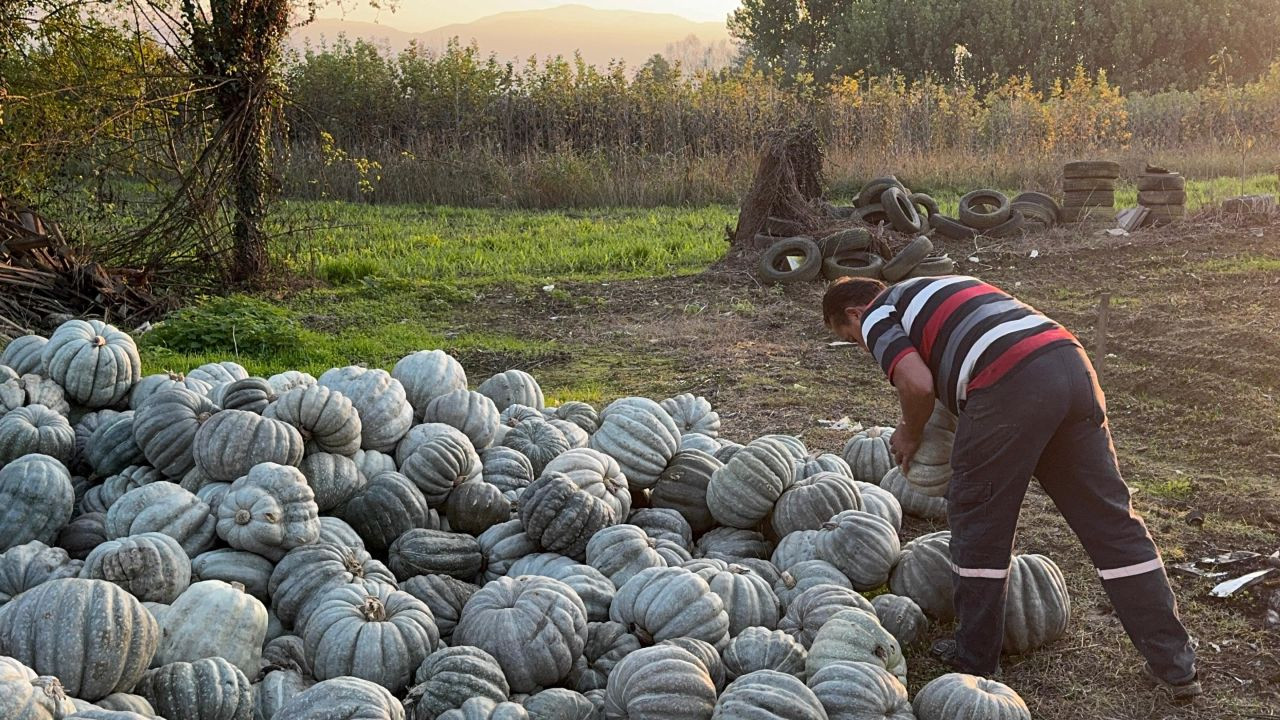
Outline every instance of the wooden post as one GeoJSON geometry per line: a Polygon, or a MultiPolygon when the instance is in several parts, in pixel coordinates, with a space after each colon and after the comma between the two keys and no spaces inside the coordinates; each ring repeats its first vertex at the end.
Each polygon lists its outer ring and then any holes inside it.
{"type": "Polygon", "coordinates": [[[1111,294],[1105,291],[1101,296],[1098,308],[1098,314],[1095,329],[1095,370],[1100,380],[1102,376],[1107,356],[1107,327],[1111,294]]]}

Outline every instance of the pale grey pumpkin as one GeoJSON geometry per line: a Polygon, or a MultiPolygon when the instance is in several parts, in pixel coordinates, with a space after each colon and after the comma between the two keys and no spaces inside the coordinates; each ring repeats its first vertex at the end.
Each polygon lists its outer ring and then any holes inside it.
{"type": "Polygon", "coordinates": [[[142,676],[156,651],[160,636],[159,626],[142,604],[117,585],[103,581],[65,578],[50,581],[24,593],[5,606],[0,616],[0,645],[7,654],[40,674],[57,677],[70,695],[92,702],[115,692],[129,691],[142,676]]]}
{"type": "Polygon", "coordinates": [[[413,408],[406,397],[405,390],[401,383],[383,370],[362,368],[357,366],[329,369],[319,377],[318,384],[341,393],[349,399],[359,416],[362,428],[361,448],[386,452],[392,450],[409,429],[413,421],[413,408]]]}
{"type": "Polygon", "coordinates": [[[746,446],[726,439],[719,439],[720,443],[720,448],[713,453],[713,456],[722,463],[726,463],[735,454],[746,446]]]}
{"type": "Polygon", "coordinates": [[[881,626],[874,612],[855,608],[842,610],[831,617],[816,633],[806,661],[806,670],[809,675],[816,674],[825,665],[839,661],[866,662],[883,667],[905,684],[907,669],[905,658],[895,638],[881,626]]]}
{"type": "Polygon", "coordinates": [[[606,718],[625,718],[629,720],[706,720],[711,717],[716,701],[716,687],[701,661],[686,650],[673,646],[657,646],[640,649],[630,653],[617,664],[608,678],[605,699],[606,718]]]}
{"type": "Polygon", "coordinates": [[[596,713],[592,702],[582,694],[565,688],[549,688],[530,695],[521,702],[530,720],[595,720],[596,713]]]}
{"type": "Polygon", "coordinates": [[[398,579],[404,580],[418,575],[442,573],[463,580],[474,578],[480,571],[483,565],[481,548],[474,537],[463,533],[414,528],[401,535],[388,549],[388,565],[398,579]]]}
{"type": "Polygon", "coordinates": [[[702,535],[696,543],[696,557],[723,560],[727,562],[735,562],[749,558],[767,558],[773,550],[772,546],[764,536],[757,530],[726,527],[717,527],[702,535]]]}
{"type": "Polygon", "coordinates": [[[441,639],[448,640],[451,636],[466,602],[479,588],[475,585],[447,575],[439,574],[425,574],[408,578],[400,583],[400,589],[412,595],[424,603],[430,610],[441,639]]]}
{"type": "Polygon", "coordinates": [[[114,406],[127,397],[134,384],[141,379],[141,364],[136,345],[132,337],[112,326],[97,320],[70,320],[58,327],[41,350],[46,375],[62,386],[69,401],[91,408],[114,406]]]}
{"type": "Polygon", "coordinates": [[[914,644],[923,637],[928,630],[929,624],[927,617],[917,604],[909,598],[886,593],[875,597],[871,601],[876,614],[884,628],[892,634],[903,649],[914,644]]]}
{"type": "Polygon", "coordinates": [[[680,436],[679,447],[680,451],[693,450],[697,450],[712,455],[720,449],[720,443],[716,438],[699,433],[686,432],[680,436]]]}
{"type": "Polygon", "coordinates": [[[125,411],[103,420],[88,438],[83,456],[97,476],[106,477],[116,474],[129,467],[145,463],[145,456],[134,438],[135,411],[125,411]]]}
{"type": "Polygon", "coordinates": [[[221,361],[202,365],[188,372],[185,377],[203,381],[212,387],[226,384],[249,377],[248,371],[241,365],[233,361],[221,361]]]}
{"type": "Polygon", "coordinates": [[[590,435],[579,426],[569,421],[553,417],[547,420],[547,423],[561,432],[567,440],[570,449],[588,448],[590,444],[590,435]]]}
{"type": "Polygon", "coordinates": [[[278,396],[271,384],[263,377],[250,377],[228,383],[222,387],[218,404],[225,410],[241,410],[261,414],[268,406],[276,401],[278,396]]]}
{"type": "Polygon", "coordinates": [[[681,445],[681,450],[675,454],[658,477],[651,491],[650,500],[653,507],[671,509],[681,513],[694,533],[702,534],[713,528],[716,522],[707,504],[707,488],[713,474],[724,465],[708,453],[681,445]]]}
{"type": "Polygon", "coordinates": [[[431,400],[457,390],[466,391],[468,384],[464,368],[457,360],[443,351],[438,349],[429,351],[417,351],[400,359],[392,369],[391,376],[402,384],[417,419],[422,420],[431,400]]]}
{"type": "Polygon", "coordinates": [[[140,379],[130,392],[129,403],[130,409],[136,411],[153,395],[162,390],[176,387],[194,392],[200,395],[207,396],[212,390],[212,385],[204,380],[188,377],[180,373],[169,372],[145,376],[140,379]]]}
{"type": "Polygon", "coordinates": [[[718,413],[714,411],[710,403],[706,398],[688,393],[684,393],[662,401],[661,406],[670,416],[681,433],[695,433],[715,438],[718,434],[722,423],[718,413]]]}
{"type": "Polygon", "coordinates": [[[367,478],[362,474],[354,461],[347,456],[325,452],[314,452],[305,456],[300,462],[298,467],[315,497],[316,504],[320,512],[332,510],[344,504],[367,484],[367,478]]]}
{"type": "Polygon", "coordinates": [[[583,490],[566,475],[555,472],[544,474],[524,491],[519,502],[519,520],[525,531],[544,551],[556,552],[580,559],[585,558],[586,544],[596,532],[616,522],[617,518],[608,502],[583,490]]]}
{"type": "Polygon", "coordinates": [[[47,338],[37,335],[23,335],[11,340],[0,353],[0,366],[6,366],[12,369],[19,376],[31,373],[43,374],[44,369],[43,350],[48,342],[47,338]]]}
{"type": "Polygon", "coordinates": [[[772,585],[784,612],[792,599],[815,585],[830,584],[852,589],[850,581],[837,567],[823,560],[808,560],[793,565],[782,572],[772,585]]]}
{"type": "Polygon", "coordinates": [[[311,387],[317,384],[317,379],[309,373],[294,370],[290,370],[270,376],[268,382],[279,396],[297,388],[311,387]]]}
{"type": "Polygon", "coordinates": [[[641,570],[653,567],[665,567],[667,563],[654,548],[655,542],[641,529],[632,525],[618,525],[605,528],[594,534],[586,546],[586,563],[610,579],[615,587],[619,587],[641,570]]]}
{"type": "Polygon", "coordinates": [[[476,390],[493,400],[498,410],[502,411],[514,404],[523,405],[541,411],[545,404],[543,392],[536,380],[526,372],[513,369],[495,375],[487,379],[476,390]]]}
{"type": "Polygon", "coordinates": [[[794,597],[777,627],[791,634],[804,646],[810,649],[818,632],[833,617],[840,612],[849,609],[859,609],[874,614],[874,608],[862,595],[846,587],[834,585],[816,585],[794,597]]]}
{"type": "Polygon", "coordinates": [[[795,472],[796,481],[825,472],[832,472],[836,473],[853,480],[853,473],[847,462],[841,456],[831,453],[811,454],[807,457],[797,462],[795,472]]]}
{"type": "Polygon", "coordinates": [[[107,512],[107,532],[114,539],[150,532],[160,532],[176,539],[190,557],[210,549],[215,539],[215,519],[208,505],[194,495],[177,485],[166,482],[155,482],[128,492],[113,504],[107,512]]]}
{"type": "Polygon", "coordinates": [[[31,405],[11,410],[0,417],[0,467],[29,454],[40,454],[52,457],[65,465],[70,463],[75,455],[75,433],[65,417],[42,405],[31,405]]]}
{"type": "Polygon", "coordinates": [[[261,664],[263,668],[282,669],[291,670],[310,678],[311,674],[310,664],[306,658],[305,647],[302,639],[296,635],[286,634],[275,638],[265,643],[262,652],[261,664]]]}
{"type": "Polygon", "coordinates": [[[415,670],[436,647],[439,635],[429,609],[413,596],[384,585],[371,590],[360,585],[345,585],[327,590],[308,620],[303,638],[307,656],[316,678],[321,681],[349,675],[371,681],[398,693],[408,686],[415,670]]]}
{"type": "Polygon", "coordinates": [[[416,425],[396,450],[401,472],[417,486],[432,507],[443,506],[453,488],[463,483],[479,479],[482,466],[480,459],[469,439],[460,431],[450,426],[438,423],[416,425]]]}
{"type": "Polygon", "coordinates": [[[477,697],[468,700],[460,707],[446,712],[439,716],[439,720],[528,720],[529,716],[522,705],[510,701],[496,702],[487,698],[477,697]]]}
{"type": "Polygon", "coordinates": [[[207,397],[181,388],[173,387],[156,391],[135,411],[134,436],[149,464],[170,478],[181,478],[195,466],[193,447],[197,430],[215,413],[216,408],[207,397]]]}
{"type": "Polygon", "coordinates": [[[763,669],[774,670],[803,679],[805,675],[805,662],[808,651],[786,632],[765,627],[747,627],[731,640],[722,653],[726,674],[729,680],[763,669]]]}
{"type": "Polygon", "coordinates": [[[528,575],[547,577],[563,582],[575,591],[586,607],[589,621],[602,621],[608,618],[609,608],[616,590],[614,583],[593,566],[581,564],[571,558],[553,553],[532,553],[518,559],[510,565],[506,575],[513,577],[528,575]]]}
{"type": "Polygon", "coordinates": [[[567,682],[580,692],[606,688],[608,677],[619,662],[629,654],[640,649],[641,645],[639,639],[627,631],[627,627],[619,623],[606,621],[589,623],[587,641],[581,656],[575,660],[573,667],[567,678],[567,682]]]}
{"type": "Polygon", "coordinates": [[[740,528],[754,528],[769,516],[779,498],[794,482],[794,459],[785,443],[767,438],[761,438],[749,444],[713,473],[707,488],[707,504],[712,514],[721,525],[740,528]]]}
{"type": "Polygon", "coordinates": [[[295,627],[306,624],[298,620],[306,617],[325,590],[335,586],[344,585],[359,581],[372,580],[395,586],[395,578],[389,569],[362,550],[326,543],[319,543],[300,547],[290,551],[276,566],[271,576],[268,587],[273,609],[283,622],[295,627]]]}
{"type": "Polygon", "coordinates": [[[549,462],[570,449],[569,441],[560,430],[539,416],[521,422],[508,430],[502,441],[503,445],[517,450],[528,457],[536,474],[541,474],[549,462]]]}
{"type": "Polygon", "coordinates": [[[69,472],[60,461],[47,455],[34,454],[24,456],[0,467],[0,551],[35,540],[50,544],[72,516],[75,500],[75,493],[69,472]]]}
{"type": "Polygon", "coordinates": [[[578,401],[569,401],[553,409],[546,410],[559,419],[575,424],[589,436],[599,428],[600,420],[599,414],[594,407],[587,403],[578,401]]]}
{"type": "Polygon", "coordinates": [[[499,412],[491,399],[480,393],[468,390],[463,386],[441,395],[434,397],[419,415],[423,423],[443,423],[455,428],[464,433],[477,449],[487,448],[492,444],[499,424],[499,412]]]}
{"type": "Polygon", "coordinates": [[[317,542],[330,542],[354,548],[361,549],[365,547],[362,539],[356,531],[345,521],[339,518],[331,516],[323,516],[319,518],[321,529],[317,542]]]}
{"type": "Polygon", "coordinates": [[[526,692],[558,683],[569,673],[576,658],[581,655],[587,638],[587,619],[585,606],[570,586],[550,578],[531,576],[500,578],[488,584],[470,598],[455,629],[453,639],[457,645],[472,645],[488,652],[499,662],[513,692],[526,692]]]}
{"type": "Polygon", "coordinates": [[[0,376],[0,414],[22,407],[33,405],[42,405],[61,415],[68,415],[70,408],[62,388],[53,380],[37,374],[30,373],[12,377],[0,376]]]}
{"type": "Polygon", "coordinates": [[[309,453],[321,452],[342,455],[353,455],[360,451],[363,429],[362,419],[350,399],[340,392],[321,385],[312,385],[293,388],[282,394],[262,412],[263,416],[289,424],[298,430],[309,453]]]}
{"type": "Polygon", "coordinates": [[[240,410],[223,410],[215,414],[200,426],[194,437],[193,450],[196,465],[205,476],[216,482],[231,482],[248,474],[251,468],[262,463],[296,466],[303,458],[303,440],[297,429],[286,423],[262,417],[256,413],[240,410]]]}
{"type": "Polygon", "coordinates": [[[365,450],[361,449],[350,455],[361,473],[367,478],[371,478],[382,472],[397,472],[399,468],[393,455],[373,450],[365,450]]]}
{"type": "Polygon", "coordinates": [[[745,566],[712,559],[697,559],[685,563],[682,567],[692,571],[705,580],[713,593],[721,597],[729,622],[729,636],[733,637],[749,627],[775,628],[781,615],[779,603],[768,581],[745,566]]]}
{"type": "Polygon", "coordinates": [[[208,551],[191,559],[191,582],[198,582],[212,580],[218,580],[230,584],[239,583],[245,591],[264,603],[271,601],[267,586],[275,566],[271,561],[259,555],[247,551],[224,548],[208,551]]]}
{"type": "Polygon", "coordinates": [[[218,536],[234,548],[256,553],[274,561],[280,559],[288,550],[314,542],[318,537],[320,528],[314,495],[304,476],[297,468],[266,462],[253,466],[246,475],[235,480],[216,510],[218,536]]]}
{"type": "Polygon", "coordinates": [[[852,471],[854,479],[873,484],[879,484],[882,478],[896,465],[890,446],[893,428],[885,427],[872,427],[857,433],[846,443],[842,451],[842,456],[852,471]]]}
{"type": "Polygon", "coordinates": [[[901,505],[893,494],[875,484],[856,482],[863,505],[863,511],[880,517],[890,523],[897,532],[901,531],[903,513],[901,505]]]}
{"type": "Polygon", "coordinates": [[[66,550],[59,547],[50,547],[39,541],[33,541],[12,547],[0,554],[0,607],[20,594],[46,582],[62,578],[77,577],[83,565],[83,561],[71,559],[66,550]]]}
{"type": "Polygon", "coordinates": [[[1003,651],[1012,655],[1030,652],[1064,636],[1070,620],[1070,599],[1065,580],[1060,570],[1053,561],[1042,555],[1029,554],[1012,557],[1006,598],[1003,651]]]}
{"type": "Polygon", "coordinates": [[[502,427],[502,432],[504,435],[506,430],[519,424],[527,420],[536,419],[545,419],[544,413],[533,407],[518,403],[513,403],[500,411],[500,424],[502,427]]]}
{"type": "Polygon", "coordinates": [[[189,662],[169,663],[147,673],[138,685],[137,692],[149,701],[156,711],[163,717],[183,718],[187,720],[253,720],[252,687],[245,674],[233,664],[220,657],[211,657],[189,662]]]}
{"type": "Polygon", "coordinates": [[[808,685],[822,704],[830,720],[916,720],[905,686],[892,674],[877,665],[861,662],[836,661],[826,665],[808,678],[808,685]]]}
{"type": "Polygon", "coordinates": [[[477,537],[484,559],[484,568],[482,576],[477,579],[489,582],[506,575],[514,563],[526,556],[539,553],[538,543],[526,533],[520,520],[514,519],[507,522],[496,524],[477,537]]]}
{"type": "Polygon", "coordinates": [[[935,401],[934,411],[924,427],[920,444],[904,477],[913,489],[929,497],[941,498],[946,496],[952,475],[950,463],[957,419],[940,401],[935,401]]]}
{"type": "Polygon", "coordinates": [[[518,451],[502,446],[495,446],[480,451],[479,456],[482,462],[482,477],[483,481],[496,487],[512,502],[516,502],[525,489],[536,477],[528,458],[518,451]]]}
{"type": "Polygon", "coordinates": [[[889,586],[892,593],[910,598],[929,616],[943,622],[955,618],[952,594],[952,567],[949,551],[950,532],[942,531],[921,536],[907,543],[902,548],[898,563],[891,573],[889,586]]]}
{"type": "Polygon", "coordinates": [[[155,714],[154,709],[147,700],[139,695],[128,693],[115,693],[96,702],[97,705],[105,710],[114,711],[133,712],[149,718],[155,714]]]}
{"type": "Polygon", "coordinates": [[[104,542],[90,553],[80,574],[81,578],[106,580],[120,586],[140,600],[146,602],[172,603],[191,583],[191,561],[175,539],[160,533],[144,533],[139,535],[104,542]]]}
{"type": "Polygon", "coordinates": [[[434,509],[429,508],[426,499],[416,485],[403,475],[395,472],[384,472],[375,476],[343,505],[333,511],[361,537],[368,548],[380,553],[390,546],[397,538],[413,528],[426,527],[441,530],[441,522],[434,509]]]}
{"type": "Polygon", "coordinates": [[[313,680],[293,670],[280,669],[266,671],[258,682],[252,686],[253,698],[253,720],[271,720],[288,701],[314,684],[313,680]]]}
{"type": "Polygon", "coordinates": [[[221,657],[247,674],[257,674],[268,621],[266,607],[241,587],[217,580],[195,582],[175,600],[161,618],[162,638],[154,660],[155,666],[178,662],[194,662],[203,658],[221,657]]]}
{"type": "Polygon", "coordinates": [[[1031,720],[1031,713],[1022,698],[1009,687],[997,681],[958,673],[951,673],[936,678],[923,687],[916,695],[912,705],[917,720],[1031,720]]]}
{"type": "MultiPolygon", "coordinates": [[[[565,473],[582,491],[607,502],[617,518],[626,518],[631,512],[632,500],[628,481],[617,462],[607,455],[589,448],[574,448],[560,454],[545,465],[543,472],[565,473]]],[[[536,474],[537,467],[533,465],[536,474]]]]}
{"type": "Polygon", "coordinates": [[[626,522],[641,529],[650,537],[657,541],[667,541],[678,546],[688,554],[688,549],[693,547],[693,531],[685,519],[675,510],[649,507],[633,510],[626,522]]]}
{"type": "Polygon", "coordinates": [[[771,562],[780,569],[787,569],[799,563],[818,559],[817,544],[820,532],[816,530],[798,530],[782,538],[774,549],[771,558],[771,562]]]}
{"type": "Polygon", "coordinates": [[[861,496],[852,478],[838,472],[823,471],[798,479],[782,493],[775,504],[771,518],[771,525],[780,538],[798,530],[815,530],[821,528],[834,516],[848,510],[860,510],[862,506],[861,496]]]}
{"type": "Polygon", "coordinates": [[[931,497],[916,490],[906,479],[899,468],[895,467],[886,474],[880,482],[880,486],[894,495],[898,501],[904,513],[913,517],[935,520],[945,520],[947,516],[947,501],[945,497],[931,497]]]}
{"type": "Polygon", "coordinates": [[[602,412],[600,428],[591,436],[590,447],[614,458],[618,463],[632,490],[647,489],[653,486],[679,448],[680,431],[665,409],[650,399],[631,397],[615,401],[602,412]]]}
{"type": "Polygon", "coordinates": [[[869,591],[880,587],[887,582],[901,551],[898,535],[894,527],[878,516],[856,510],[849,510],[840,513],[823,525],[815,542],[818,559],[824,560],[841,569],[856,590],[869,591]]]}
{"type": "Polygon", "coordinates": [[[404,705],[413,720],[433,720],[446,712],[460,707],[471,698],[484,698],[497,702],[505,701],[511,692],[501,667],[492,655],[477,647],[464,646],[439,649],[428,655],[416,669],[413,686],[409,691],[404,705]]]}
{"type": "Polygon", "coordinates": [[[36,677],[28,678],[0,673],[0,716],[10,720],[48,720],[72,717],[76,709],[75,703],[68,697],[59,680],[54,677],[36,677]]]}
{"type": "Polygon", "coordinates": [[[776,593],[776,585],[781,581],[782,573],[768,559],[754,558],[743,558],[734,562],[749,568],[768,582],[775,587],[775,595],[776,593]]]}
{"type": "Polygon", "coordinates": [[[292,720],[405,720],[405,712],[400,702],[387,690],[380,685],[352,677],[343,677],[320,682],[290,699],[277,713],[277,717],[292,720]]]}
{"type": "Polygon", "coordinates": [[[728,635],[729,621],[723,602],[702,577],[684,568],[660,567],[642,570],[626,582],[618,591],[610,608],[610,620],[624,624],[644,642],[651,643],[677,637],[690,637],[718,645],[725,641],[728,635]]]}
{"type": "Polygon", "coordinates": [[[827,720],[827,715],[819,700],[800,678],[793,675],[769,669],[761,669],[741,676],[728,685],[718,700],[712,718],[726,720],[738,718],[751,717],[773,720],[827,720]]]}

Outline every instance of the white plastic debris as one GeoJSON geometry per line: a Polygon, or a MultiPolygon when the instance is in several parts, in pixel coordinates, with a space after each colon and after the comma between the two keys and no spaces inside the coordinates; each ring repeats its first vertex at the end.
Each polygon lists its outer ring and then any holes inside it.
{"type": "Polygon", "coordinates": [[[549,293],[555,290],[555,285],[553,284],[543,285],[541,289],[544,292],[549,293]]]}
{"type": "Polygon", "coordinates": [[[977,256],[971,256],[967,258],[967,260],[972,263],[979,263],[981,259],[977,256]]]}
{"type": "Polygon", "coordinates": [[[1038,258],[1040,254],[1040,252],[1038,249],[1034,249],[1030,251],[1029,256],[1031,258],[1038,258]]]}
{"type": "Polygon", "coordinates": [[[838,431],[847,431],[856,433],[864,430],[864,426],[859,422],[852,421],[849,417],[845,416],[837,420],[833,420],[819,419],[817,423],[827,429],[838,431]]]}

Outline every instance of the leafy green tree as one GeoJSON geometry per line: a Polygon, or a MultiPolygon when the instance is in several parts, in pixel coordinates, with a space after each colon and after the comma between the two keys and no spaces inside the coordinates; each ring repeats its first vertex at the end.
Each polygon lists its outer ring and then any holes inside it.
{"type": "Polygon", "coordinates": [[[825,83],[831,78],[835,64],[832,56],[842,19],[846,17],[850,4],[849,0],[744,0],[742,6],[731,14],[728,23],[731,35],[744,44],[746,55],[763,69],[783,71],[788,78],[811,77],[819,83],[825,83]]]}

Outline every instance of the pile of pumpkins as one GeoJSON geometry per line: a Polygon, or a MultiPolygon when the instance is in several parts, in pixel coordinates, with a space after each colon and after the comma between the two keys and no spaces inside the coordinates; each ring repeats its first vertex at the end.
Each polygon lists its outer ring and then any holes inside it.
{"type": "MultiPolygon", "coordinates": [[[[840,454],[811,453],[797,437],[769,434],[742,445],[721,437],[719,416],[704,397],[620,398],[601,410],[580,401],[547,408],[537,380],[519,369],[499,373],[471,390],[463,366],[442,350],[414,352],[386,371],[355,366],[254,378],[234,361],[144,377],[133,337],[99,321],[71,320],[50,335],[15,338],[0,356],[0,717],[201,720],[371,720],[775,718],[796,720],[1030,718],[1022,698],[999,682],[957,674],[938,677],[908,700],[905,656],[933,622],[953,617],[947,531],[900,542],[903,515],[944,518],[949,415],[936,413],[920,463],[906,476],[892,466],[887,427],[858,432],[840,454]]],[[[1029,554],[1014,559],[1005,632],[1008,651],[1025,652],[1062,636],[1070,613],[1062,575],[1049,559],[1029,554]]]]}

